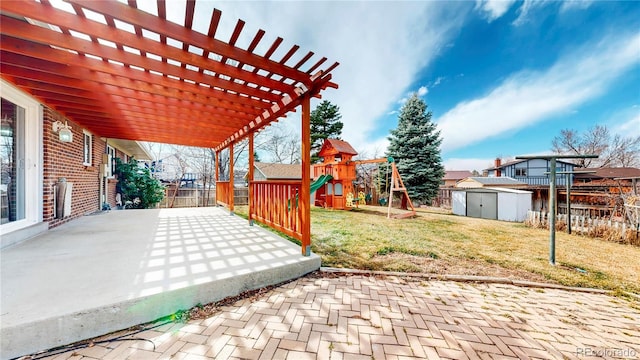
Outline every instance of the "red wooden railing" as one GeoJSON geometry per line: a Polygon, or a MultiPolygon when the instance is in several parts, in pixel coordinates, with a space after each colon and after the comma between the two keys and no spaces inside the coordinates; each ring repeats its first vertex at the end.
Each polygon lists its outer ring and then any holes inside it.
{"type": "Polygon", "coordinates": [[[294,238],[302,241],[302,234],[301,219],[302,213],[299,204],[299,200],[301,185],[301,181],[252,181],[249,185],[252,195],[249,200],[250,206],[250,218],[265,224],[294,238]]]}
{"type": "Polygon", "coordinates": [[[217,181],[216,184],[216,199],[217,203],[224,205],[228,205],[229,199],[230,184],[229,181],[217,181]]]}

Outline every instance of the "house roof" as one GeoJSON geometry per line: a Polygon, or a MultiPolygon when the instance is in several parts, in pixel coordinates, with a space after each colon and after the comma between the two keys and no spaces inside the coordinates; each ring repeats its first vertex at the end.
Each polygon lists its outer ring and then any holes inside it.
{"type": "Polygon", "coordinates": [[[125,140],[119,139],[108,139],[107,142],[117,148],[126,153],[127,155],[132,156],[137,160],[150,160],[153,158],[148,152],[145,147],[136,141],[125,140]]]}
{"type": "MultiPolygon", "coordinates": [[[[496,167],[491,167],[483,170],[488,170],[488,171],[492,170],[501,169],[506,167],[512,165],[528,161],[534,159],[517,159],[519,160],[514,160],[503,163],[500,166],[496,167]]],[[[558,159],[557,158],[556,162],[559,163],[563,163],[576,166],[577,165],[571,162],[558,159]]],[[[541,160],[545,160],[547,159],[541,158],[541,160]]]]}
{"type": "Polygon", "coordinates": [[[443,180],[459,180],[471,177],[474,175],[469,171],[465,170],[460,171],[456,170],[447,170],[449,171],[445,171],[445,176],[444,174],[443,180]]]}
{"type": "Polygon", "coordinates": [[[576,180],[581,179],[581,180],[592,179],[594,180],[599,179],[631,178],[636,177],[640,177],[640,169],[636,168],[628,167],[602,167],[604,168],[584,169],[585,170],[595,171],[595,173],[578,173],[574,175],[576,180]]]}
{"type": "Polygon", "coordinates": [[[254,162],[255,168],[259,171],[268,179],[281,179],[298,180],[302,178],[302,166],[299,164],[284,164],[274,163],[254,162]]]}
{"type": "Polygon", "coordinates": [[[347,142],[342,140],[336,139],[325,139],[322,147],[318,155],[321,157],[328,155],[342,154],[357,155],[357,151],[347,142]]]}
{"type": "Polygon", "coordinates": [[[524,182],[519,181],[510,177],[469,177],[461,181],[469,179],[477,182],[483,185],[490,186],[524,186],[528,185],[524,182]]]}
{"type": "Polygon", "coordinates": [[[296,108],[306,96],[318,96],[321,91],[329,87],[337,88],[329,73],[339,64],[329,62],[311,52],[299,53],[297,44],[288,49],[279,49],[284,39],[278,37],[270,44],[264,44],[265,32],[259,29],[255,34],[242,34],[246,22],[238,20],[229,38],[223,38],[216,32],[222,15],[217,8],[206,14],[198,9],[197,19],[209,18],[208,28],[194,28],[203,24],[196,19],[196,1],[185,1],[185,24],[178,24],[166,19],[167,9],[164,1],[153,2],[157,15],[136,8],[136,2],[69,0],[64,10],[50,5],[49,1],[0,1],[0,71],[2,78],[35,97],[44,104],[101,137],[189,145],[221,149],[266,126],[296,108]],[[276,57],[274,53],[285,53],[283,57],[276,57]]]}

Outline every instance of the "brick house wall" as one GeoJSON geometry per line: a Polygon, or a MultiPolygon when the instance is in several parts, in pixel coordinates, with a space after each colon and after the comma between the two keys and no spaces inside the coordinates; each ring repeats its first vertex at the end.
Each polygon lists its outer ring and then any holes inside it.
{"type": "Polygon", "coordinates": [[[102,163],[102,155],[105,151],[106,145],[97,135],[92,135],[92,161],[91,166],[83,166],[83,150],[84,136],[82,127],[68,120],[58,113],[44,106],[43,109],[43,221],[48,223],[50,229],[78,217],[98,211],[100,207],[100,167],[102,163]],[[55,218],[54,199],[55,186],[60,178],[66,178],[66,182],[73,182],[71,215],[62,219],[55,218]],[[53,131],[53,125],[54,121],[68,122],[72,129],[73,137],[73,143],[63,143],[59,141],[58,134],[53,131]]]}

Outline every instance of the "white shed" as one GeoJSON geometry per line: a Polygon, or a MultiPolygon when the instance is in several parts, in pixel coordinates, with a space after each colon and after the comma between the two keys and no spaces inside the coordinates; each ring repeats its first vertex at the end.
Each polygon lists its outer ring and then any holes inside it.
{"type": "Polygon", "coordinates": [[[520,222],[525,220],[528,211],[531,210],[532,202],[532,192],[528,191],[504,188],[473,188],[471,189],[457,189],[452,191],[452,201],[453,213],[457,215],[481,218],[520,222]]]}

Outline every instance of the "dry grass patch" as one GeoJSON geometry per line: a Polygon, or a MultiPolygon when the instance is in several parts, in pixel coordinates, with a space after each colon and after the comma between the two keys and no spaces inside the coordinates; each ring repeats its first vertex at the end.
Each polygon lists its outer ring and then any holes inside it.
{"type": "Polygon", "coordinates": [[[640,248],[591,238],[558,232],[556,238],[556,267],[548,263],[549,234],[547,230],[527,227],[523,224],[462,217],[440,212],[419,211],[417,218],[396,220],[386,218],[386,208],[367,206],[352,211],[335,211],[316,208],[312,209],[312,251],[321,256],[323,266],[376,270],[493,276],[536,281],[554,282],[569,286],[591,287],[640,293],[640,248]]]}

